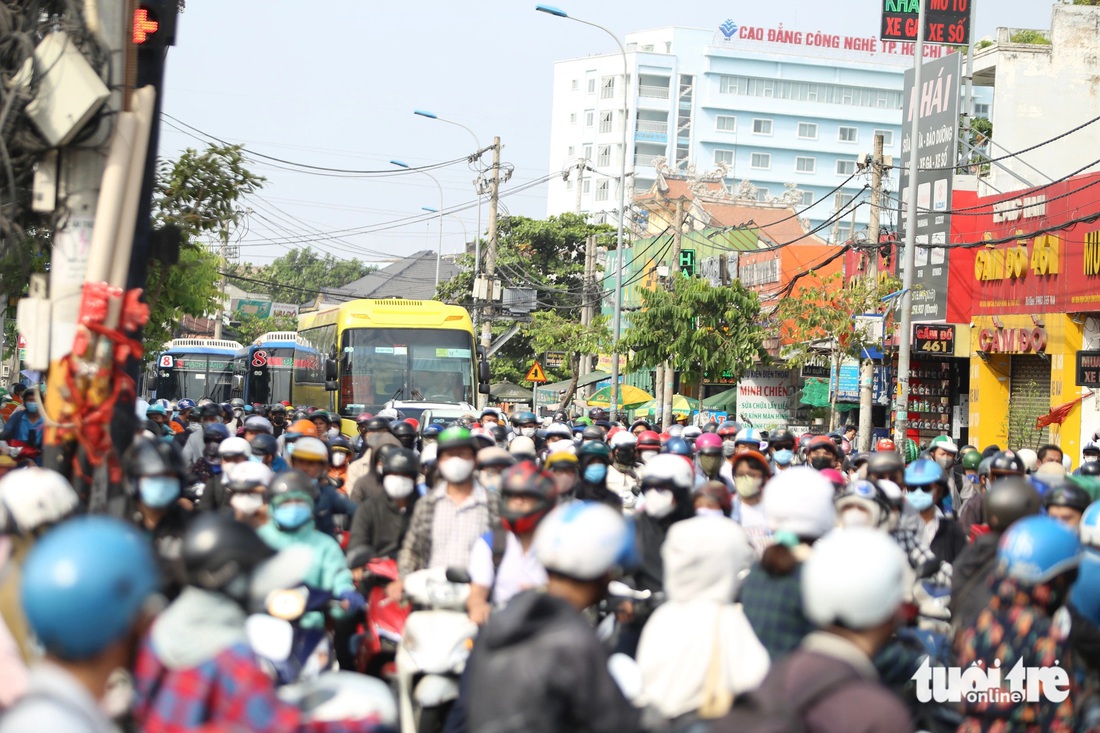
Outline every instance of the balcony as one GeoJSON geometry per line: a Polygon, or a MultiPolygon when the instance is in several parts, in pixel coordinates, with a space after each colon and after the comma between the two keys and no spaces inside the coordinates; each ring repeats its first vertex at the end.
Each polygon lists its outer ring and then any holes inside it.
{"type": "Polygon", "coordinates": [[[656,155],[636,154],[634,160],[635,167],[653,167],[655,160],[660,157],[664,157],[665,156],[656,155]]]}
{"type": "Polygon", "coordinates": [[[637,120],[634,140],[640,142],[667,143],[668,137],[668,126],[667,121],[647,120],[637,120]]]}
{"type": "Polygon", "coordinates": [[[670,90],[668,86],[651,85],[645,84],[639,84],[638,97],[657,99],[669,99],[670,94],[670,90]]]}

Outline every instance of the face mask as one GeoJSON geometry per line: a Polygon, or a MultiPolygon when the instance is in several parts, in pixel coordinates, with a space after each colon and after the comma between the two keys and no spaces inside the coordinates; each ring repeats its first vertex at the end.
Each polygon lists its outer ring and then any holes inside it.
{"type": "Polygon", "coordinates": [[[294,502],[296,503],[286,503],[276,508],[273,513],[273,518],[279,528],[292,531],[298,529],[307,523],[312,517],[312,510],[307,504],[294,502]]]}
{"type": "Polygon", "coordinates": [[[139,496],[142,503],[151,508],[158,509],[166,507],[178,498],[180,494],[180,483],[178,479],[167,476],[153,476],[151,477],[142,477],[139,482],[139,496]]]}
{"type": "Polygon", "coordinates": [[[473,473],[476,463],[472,460],[453,456],[440,461],[438,466],[440,475],[447,481],[451,483],[460,484],[469,480],[473,473]]]}
{"type": "Polygon", "coordinates": [[[760,493],[763,483],[762,479],[754,476],[746,475],[734,477],[734,484],[736,492],[743,498],[752,498],[760,493]]]}
{"type": "Polygon", "coordinates": [[[1100,456],[1092,455],[1083,455],[1083,462],[1091,463],[1097,461],[1100,456]]]}
{"type": "Polygon", "coordinates": [[[725,516],[721,509],[705,507],[700,507],[696,509],[696,516],[714,516],[723,517],[725,516]]]}
{"type": "Polygon", "coordinates": [[[723,456],[727,458],[735,454],[735,444],[731,441],[725,441],[722,445],[722,452],[723,456]]]}
{"type": "Polygon", "coordinates": [[[478,472],[478,482],[486,489],[493,492],[499,492],[500,487],[502,480],[501,474],[490,470],[482,470],[478,472]]]}
{"type": "Polygon", "coordinates": [[[843,510],[840,516],[840,522],[843,527],[871,527],[871,519],[869,513],[854,507],[843,510]]]}
{"type": "Polygon", "coordinates": [[[810,465],[815,469],[819,471],[828,468],[832,468],[834,464],[833,458],[829,456],[818,456],[811,458],[810,465]]]}
{"type": "Polygon", "coordinates": [[[974,474],[972,475],[967,475],[965,479],[971,483],[977,484],[979,482],[980,476],[974,474]]]}
{"type": "Polygon", "coordinates": [[[25,406],[27,413],[31,415],[37,415],[39,411],[39,405],[35,402],[28,402],[25,406]]]}
{"type": "Polygon", "coordinates": [[[602,463],[592,463],[585,468],[583,475],[585,481],[591,484],[600,484],[605,480],[607,473],[607,466],[602,463]]]}
{"type": "Polygon", "coordinates": [[[635,450],[632,446],[628,448],[622,447],[616,449],[616,455],[620,464],[628,466],[633,465],[635,461],[635,450]]]}
{"type": "Polygon", "coordinates": [[[774,456],[775,463],[780,466],[788,466],[793,460],[793,452],[788,449],[783,449],[775,453],[774,456]]]}
{"type": "Polygon", "coordinates": [[[410,495],[415,487],[415,482],[413,478],[399,475],[388,475],[383,478],[383,487],[387,495],[394,499],[399,499],[404,498],[410,495]]]}
{"type": "Polygon", "coordinates": [[[235,418],[239,419],[241,418],[243,414],[243,410],[240,408],[235,408],[234,407],[233,412],[235,418]]]}
{"type": "Polygon", "coordinates": [[[644,465],[646,463],[654,457],[660,454],[658,451],[642,451],[640,454],[640,459],[644,465]]]}
{"type": "Polygon", "coordinates": [[[675,509],[675,497],[671,491],[660,489],[649,489],[644,493],[645,503],[645,510],[646,514],[657,519],[667,517],[675,509]]]}
{"type": "Polygon", "coordinates": [[[928,491],[914,490],[910,490],[907,495],[908,502],[918,511],[924,511],[930,508],[933,504],[933,497],[932,492],[928,491]]]}
{"type": "Polygon", "coordinates": [[[341,467],[346,463],[347,459],[347,454],[342,452],[337,452],[332,455],[331,462],[334,467],[341,467]]]}
{"type": "Polygon", "coordinates": [[[529,427],[521,428],[521,435],[532,438],[535,436],[536,430],[537,429],[529,427]]]}
{"type": "Polygon", "coordinates": [[[941,456],[936,459],[936,463],[945,471],[951,470],[954,464],[953,458],[950,456],[941,456]]]}
{"type": "Polygon", "coordinates": [[[725,458],[719,455],[701,455],[698,460],[702,471],[709,477],[713,477],[719,474],[721,466],[725,461],[725,458]]]}
{"type": "Polygon", "coordinates": [[[327,434],[330,439],[335,439],[333,438],[339,437],[340,433],[339,429],[335,427],[329,429],[327,434]]]}
{"type": "Polygon", "coordinates": [[[235,510],[246,515],[251,515],[256,513],[262,508],[264,504],[262,495],[253,493],[234,493],[231,498],[229,504],[235,510]]]}

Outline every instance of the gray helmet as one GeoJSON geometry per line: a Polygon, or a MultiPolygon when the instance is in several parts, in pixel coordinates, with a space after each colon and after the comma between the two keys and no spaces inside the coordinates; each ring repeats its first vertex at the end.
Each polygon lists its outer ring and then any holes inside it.
{"type": "Polygon", "coordinates": [[[984,513],[988,524],[993,531],[1002,532],[1012,523],[1026,516],[1038,514],[1042,503],[1041,497],[1033,486],[1024,477],[1010,476],[994,482],[983,497],[984,513]]]}
{"type": "Polygon", "coordinates": [[[867,459],[867,472],[869,476],[891,474],[897,472],[904,471],[905,465],[901,456],[896,451],[875,451],[871,453],[867,459]]]}

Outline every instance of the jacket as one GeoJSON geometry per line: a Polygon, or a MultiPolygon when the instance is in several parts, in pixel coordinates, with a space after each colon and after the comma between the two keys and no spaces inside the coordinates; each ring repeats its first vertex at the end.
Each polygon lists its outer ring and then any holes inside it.
{"type": "Polygon", "coordinates": [[[338,514],[348,517],[349,521],[356,511],[358,505],[350,499],[325,477],[322,477],[319,488],[319,493],[314,514],[316,528],[321,532],[335,537],[337,527],[335,518],[338,514]]]}
{"type": "Polygon", "coordinates": [[[65,731],[69,733],[118,733],[119,729],[101,709],[98,702],[84,685],[63,668],[47,661],[42,661],[33,667],[29,675],[27,693],[0,718],[0,733],[24,733],[28,731],[65,731]]]}
{"type": "Polygon", "coordinates": [[[953,623],[957,627],[967,624],[983,609],[987,606],[992,594],[988,579],[997,565],[997,548],[1000,538],[1000,533],[979,536],[959,553],[953,565],[952,586],[949,606],[953,623]]]}
{"type": "MultiPolygon", "coordinates": [[[[303,583],[312,588],[328,592],[336,596],[355,588],[343,551],[334,538],[315,529],[312,520],[296,531],[284,531],[279,529],[272,520],[257,530],[258,535],[275,550],[281,550],[294,545],[306,545],[314,551],[313,561],[303,583]]],[[[301,623],[302,628],[324,628],[324,614],[315,611],[306,614],[301,623]]],[[[347,612],[336,606],[327,612],[336,620],[347,617],[347,612]]]]}
{"type": "Polygon", "coordinates": [[[161,573],[162,591],[169,602],[176,597],[186,583],[186,572],[181,555],[182,539],[193,513],[174,502],[167,509],[166,513],[152,530],[146,529],[140,513],[136,509],[133,515],[133,523],[149,537],[157,556],[158,563],[161,573]]]}
{"type": "MultiPolygon", "coordinates": [[[[398,558],[399,569],[402,577],[417,570],[429,568],[432,557],[432,533],[435,508],[439,501],[446,500],[446,485],[442,483],[417,501],[398,558]]],[[[470,540],[470,545],[485,532],[500,525],[500,497],[498,493],[485,491],[488,514],[487,526],[480,528],[470,540]]],[[[464,568],[468,563],[468,556],[460,565],[464,568]]],[[[475,491],[481,488],[475,483],[475,491]]]]}
{"type": "Polygon", "coordinates": [[[462,706],[470,733],[597,733],[627,733],[638,730],[639,712],[625,698],[607,668],[607,656],[595,634],[581,614],[562,599],[537,591],[526,591],[514,597],[506,608],[492,615],[479,636],[467,665],[462,706]]]}
{"type": "Polygon", "coordinates": [[[929,548],[939,561],[946,563],[954,563],[958,556],[968,545],[967,536],[959,523],[952,519],[941,517],[936,533],[930,543],[929,548]]]}
{"type": "Polygon", "coordinates": [[[772,574],[758,561],[742,582],[740,596],[744,611],[752,626],[755,633],[774,661],[795,649],[815,627],[804,615],[801,594],[801,559],[808,556],[809,549],[804,544],[792,549],[798,562],[788,575],[772,574]]]}
{"type": "Polygon", "coordinates": [[[609,490],[606,486],[588,483],[582,479],[575,485],[574,496],[576,500],[583,501],[587,501],[598,502],[606,504],[617,511],[623,511],[623,502],[621,497],[613,491],[609,490]]]}
{"type": "Polygon", "coordinates": [[[362,456],[349,464],[345,478],[344,490],[353,501],[361,503],[368,497],[356,488],[360,480],[371,474],[375,460],[375,452],[379,446],[388,444],[397,446],[401,446],[396,438],[387,433],[369,433],[366,439],[367,447],[362,456]]]}
{"type": "Polygon", "coordinates": [[[377,556],[396,559],[408,530],[417,501],[419,497],[415,491],[410,495],[408,506],[404,509],[399,508],[397,504],[387,496],[374,496],[358,506],[353,517],[348,545],[348,549],[366,545],[374,549],[377,556]]]}

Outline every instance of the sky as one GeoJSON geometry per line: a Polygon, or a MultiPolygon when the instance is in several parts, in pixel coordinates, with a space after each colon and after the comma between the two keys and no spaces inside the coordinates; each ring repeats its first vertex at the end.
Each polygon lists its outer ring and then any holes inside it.
{"type": "MultiPolygon", "coordinates": [[[[177,45],[169,51],[163,106],[160,155],[173,158],[186,147],[202,148],[211,137],[242,145],[254,153],[313,166],[364,171],[401,171],[389,162],[396,159],[415,167],[464,158],[476,150],[474,139],[464,129],[413,115],[419,108],[470,127],[485,148],[499,135],[503,143],[502,162],[515,170],[502,192],[502,211],[539,218],[546,216],[545,184],[508,195],[508,191],[548,174],[552,74],[554,61],[617,50],[610,38],[597,29],[535,11],[535,0],[477,0],[465,3],[334,0],[307,3],[284,0],[189,0],[177,26],[177,45]]],[[[258,196],[248,200],[248,226],[238,236],[242,261],[262,264],[304,244],[337,257],[374,261],[437,247],[439,219],[421,207],[440,208],[440,188],[445,209],[469,204],[470,208],[443,216],[443,253],[460,251],[477,230],[473,172],[465,160],[431,172],[440,187],[420,171],[394,175],[311,175],[263,158],[253,158],[252,170],[268,178],[258,196]]],[[[828,4],[802,0],[774,0],[746,10],[735,4],[646,0],[559,0],[559,7],[572,15],[605,26],[621,38],[628,32],[671,26],[715,28],[729,17],[739,24],[876,37],[882,0],[842,0],[828,4]]],[[[971,0],[976,3],[975,37],[992,36],[996,27],[1049,28],[1051,7],[1046,0],[971,0]]],[[[488,217],[486,204],[482,210],[483,229],[488,217]]]]}

